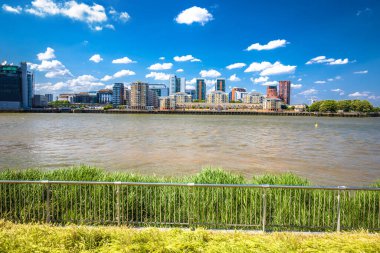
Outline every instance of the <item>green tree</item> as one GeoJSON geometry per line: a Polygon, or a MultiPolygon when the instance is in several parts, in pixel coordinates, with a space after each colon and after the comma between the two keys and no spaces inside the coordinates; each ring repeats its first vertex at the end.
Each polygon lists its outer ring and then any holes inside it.
{"type": "Polygon", "coordinates": [[[341,111],[347,112],[351,111],[351,100],[339,100],[341,101],[337,101],[337,109],[339,110],[343,110],[341,111]]]}
{"type": "Polygon", "coordinates": [[[49,102],[49,106],[55,108],[65,108],[70,107],[70,102],[68,101],[51,101],[53,102],[49,102]]]}
{"type": "Polygon", "coordinates": [[[351,104],[351,108],[353,111],[360,112],[369,112],[373,111],[373,107],[371,103],[369,101],[365,100],[353,100],[351,104]]]}
{"type": "Polygon", "coordinates": [[[337,105],[336,101],[332,100],[326,100],[322,102],[319,108],[319,111],[322,112],[336,112],[337,110],[337,105]]]}
{"type": "Polygon", "coordinates": [[[323,101],[316,101],[318,102],[314,102],[312,105],[308,106],[310,107],[308,108],[310,112],[318,112],[320,109],[320,107],[323,101]]]}
{"type": "Polygon", "coordinates": [[[114,107],[110,104],[108,104],[104,106],[103,109],[106,110],[112,109],[114,107]]]}

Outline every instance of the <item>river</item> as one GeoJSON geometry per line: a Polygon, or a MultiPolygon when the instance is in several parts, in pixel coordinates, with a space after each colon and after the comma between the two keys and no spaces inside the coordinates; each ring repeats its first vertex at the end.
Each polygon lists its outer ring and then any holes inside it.
{"type": "Polygon", "coordinates": [[[49,169],[78,164],[95,165],[111,171],[128,171],[166,176],[177,176],[193,174],[208,166],[219,167],[242,174],[247,177],[265,173],[278,173],[290,171],[310,179],[313,183],[327,185],[368,185],[380,179],[380,118],[331,118],[264,116],[153,115],[105,114],[50,114],[0,113],[0,170],[11,168],[22,169],[36,167],[49,169]]]}

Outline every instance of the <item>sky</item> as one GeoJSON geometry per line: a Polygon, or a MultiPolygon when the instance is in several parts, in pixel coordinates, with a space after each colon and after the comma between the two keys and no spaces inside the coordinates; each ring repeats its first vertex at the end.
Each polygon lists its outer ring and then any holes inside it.
{"type": "Polygon", "coordinates": [[[111,87],[116,82],[123,82],[127,85],[138,80],[150,83],[167,83],[170,74],[186,78],[188,88],[194,87],[195,78],[205,78],[208,92],[213,91],[216,78],[225,78],[228,91],[233,87],[242,87],[250,91],[265,93],[266,85],[276,85],[278,80],[288,80],[292,81],[291,104],[310,103],[311,99],[367,99],[376,106],[380,106],[380,0],[317,0],[313,1],[297,0],[212,0],[185,1],[163,0],[59,0],[0,0],[0,64],[18,64],[22,61],[26,61],[35,74],[35,94],[51,93],[56,94],[92,91],[111,87]]]}

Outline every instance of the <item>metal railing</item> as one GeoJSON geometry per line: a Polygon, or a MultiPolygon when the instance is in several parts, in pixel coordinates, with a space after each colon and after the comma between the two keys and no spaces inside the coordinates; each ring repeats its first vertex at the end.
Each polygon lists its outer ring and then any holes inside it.
{"type": "Polygon", "coordinates": [[[365,229],[373,231],[380,230],[380,188],[356,187],[287,186],[281,185],[246,185],[175,183],[104,182],[65,181],[0,181],[0,219],[4,219],[22,223],[33,222],[44,222],[56,224],[87,224],[178,227],[201,227],[219,229],[244,229],[270,231],[292,230],[299,231],[332,231],[365,229]]]}

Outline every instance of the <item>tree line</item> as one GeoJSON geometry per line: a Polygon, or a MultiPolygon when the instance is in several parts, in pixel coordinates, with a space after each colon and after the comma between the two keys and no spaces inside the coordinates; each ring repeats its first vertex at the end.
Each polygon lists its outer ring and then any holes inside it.
{"type": "Polygon", "coordinates": [[[335,112],[339,111],[348,112],[379,112],[380,108],[378,107],[374,107],[369,101],[365,100],[341,100],[337,101],[333,100],[321,100],[323,101],[318,101],[313,103],[313,104],[308,107],[308,111],[313,112],[335,112]]]}

